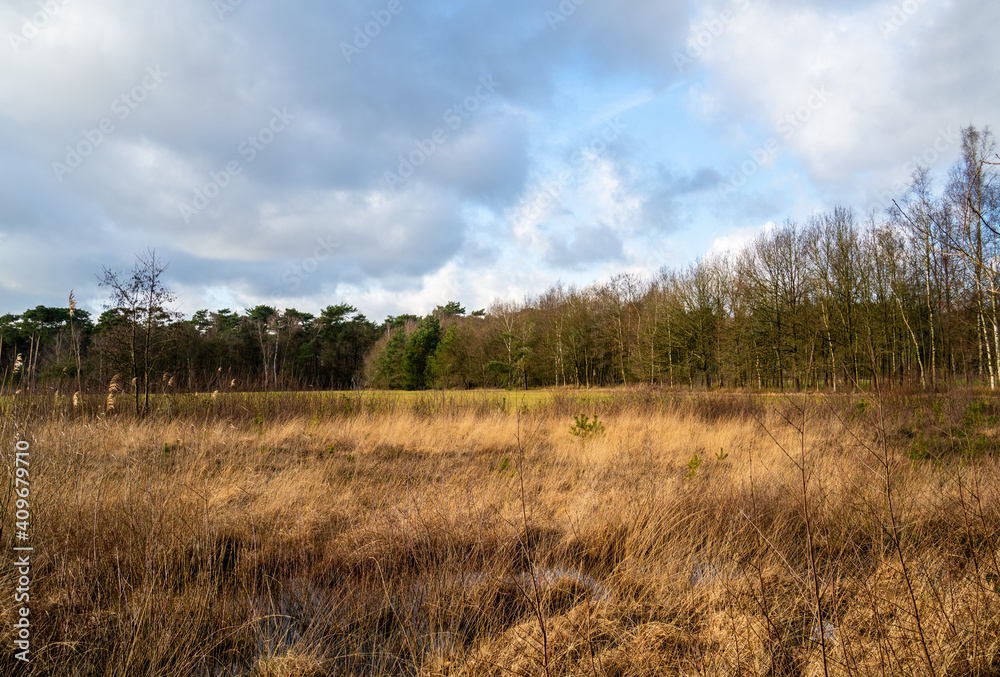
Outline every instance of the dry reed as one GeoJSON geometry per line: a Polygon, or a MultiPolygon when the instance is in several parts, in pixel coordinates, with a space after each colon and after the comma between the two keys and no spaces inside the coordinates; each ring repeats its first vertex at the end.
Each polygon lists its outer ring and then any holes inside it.
{"type": "MultiPolygon", "coordinates": [[[[996,675],[1000,669],[1000,493],[992,400],[975,422],[967,412],[983,410],[969,393],[962,404],[931,398],[890,401],[880,408],[855,398],[817,399],[664,396],[658,393],[626,392],[586,401],[566,393],[529,407],[514,395],[430,395],[409,399],[380,395],[167,397],[145,418],[73,415],[68,407],[16,399],[0,430],[4,459],[10,464],[15,437],[31,438],[34,506],[33,655],[39,674],[84,675],[664,675],[996,675]],[[575,413],[598,413],[607,431],[582,440],[566,431],[575,413]]],[[[0,615],[9,634],[16,610],[7,594],[0,615]]],[[[0,672],[16,666],[9,643],[0,655],[0,672]]],[[[0,572],[0,586],[14,589],[10,562],[0,572]]]]}

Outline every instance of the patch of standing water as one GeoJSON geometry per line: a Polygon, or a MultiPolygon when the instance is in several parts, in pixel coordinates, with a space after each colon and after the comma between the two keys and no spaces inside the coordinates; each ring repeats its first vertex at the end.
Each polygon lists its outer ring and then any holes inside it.
{"type": "MultiPolygon", "coordinates": [[[[550,567],[536,566],[531,571],[525,570],[509,578],[520,589],[530,590],[532,586],[532,571],[536,582],[540,588],[548,588],[562,581],[571,580],[579,583],[590,592],[590,602],[601,602],[608,601],[613,597],[613,593],[607,586],[585,573],[570,567],[554,566],[550,567]]],[[[478,571],[466,575],[463,579],[464,586],[468,588],[480,585],[490,580],[492,573],[478,571]]]]}
{"type": "MultiPolygon", "coordinates": [[[[276,589],[272,595],[258,595],[254,603],[257,621],[255,660],[281,655],[306,638],[307,629],[314,620],[321,620],[323,625],[346,627],[360,620],[358,616],[360,607],[307,579],[291,579],[276,589]]],[[[388,608],[404,625],[417,653],[446,654],[457,650],[458,639],[454,633],[435,628],[425,610],[431,595],[431,586],[422,581],[417,581],[404,590],[387,591],[389,596],[379,595],[388,608]]],[[[555,566],[537,566],[530,570],[522,571],[508,578],[521,589],[530,592],[533,586],[532,577],[540,589],[548,589],[562,582],[573,581],[585,588],[590,601],[595,603],[609,601],[614,595],[610,588],[589,575],[571,567],[555,566]]],[[[480,571],[463,575],[460,585],[467,589],[481,585],[492,579],[493,573],[480,571]]],[[[380,649],[372,637],[371,660],[376,661],[386,656],[379,656],[380,649]]],[[[233,665],[232,672],[224,670],[215,674],[245,674],[233,665]]]]}
{"type": "MultiPolygon", "coordinates": [[[[837,627],[831,623],[824,620],[822,626],[822,639],[829,641],[836,641],[839,633],[837,627]]],[[[812,631],[811,640],[815,642],[819,642],[821,638],[819,623],[817,623],[812,626],[812,631]]]]}
{"type": "MultiPolygon", "coordinates": [[[[612,597],[612,593],[610,589],[592,577],[574,568],[556,566],[552,567],[541,567],[537,566],[533,569],[535,580],[540,587],[550,587],[561,581],[570,580],[577,582],[584,586],[590,593],[590,601],[595,602],[609,601],[612,597]]],[[[531,572],[525,571],[515,576],[515,581],[523,587],[531,585],[531,572]]]]}

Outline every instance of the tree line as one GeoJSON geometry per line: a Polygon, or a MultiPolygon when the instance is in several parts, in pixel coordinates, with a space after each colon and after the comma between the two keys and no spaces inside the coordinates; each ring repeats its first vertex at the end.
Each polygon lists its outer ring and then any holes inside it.
{"type": "Polygon", "coordinates": [[[908,192],[883,213],[860,214],[848,206],[768,229],[739,250],[706,257],[681,270],[664,269],[652,278],[626,273],[584,288],[556,285],[538,295],[520,300],[498,300],[485,310],[469,313],[453,300],[425,316],[403,315],[375,324],[347,304],[329,306],[318,315],[261,305],[241,312],[200,310],[187,320],[167,310],[174,298],[162,285],[163,266],[152,251],[139,258],[131,278],[106,270],[102,279],[112,299],[95,324],[87,311],[43,307],[0,318],[0,372],[7,387],[104,388],[117,375],[136,400],[169,388],[190,390],[340,388],[369,387],[397,389],[566,386],[584,387],[644,383],[705,388],[816,389],[840,390],[870,383],[911,384],[931,390],[943,383],[983,383],[995,388],[1000,380],[1000,185],[997,180],[1000,161],[990,129],[963,128],[961,156],[939,189],[926,168],[915,169],[908,192]]]}
{"type": "Polygon", "coordinates": [[[108,390],[134,396],[137,410],[148,408],[149,394],[161,392],[309,388],[339,389],[359,387],[365,357],[383,330],[347,303],[327,307],[317,316],[290,308],[283,311],[262,304],[239,313],[227,308],[212,312],[202,309],[186,319],[167,309],[174,296],[161,283],[165,265],[150,251],[139,258],[130,278],[106,270],[102,284],[111,287],[112,304],[95,322],[89,312],[41,306],[18,315],[0,316],[0,384],[15,392],[47,387],[67,394],[108,390]]]}

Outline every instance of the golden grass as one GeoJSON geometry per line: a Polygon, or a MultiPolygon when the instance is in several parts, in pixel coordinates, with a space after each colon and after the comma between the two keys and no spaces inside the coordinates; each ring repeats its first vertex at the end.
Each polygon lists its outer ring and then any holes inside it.
{"type": "MultiPolygon", "coordinates": [[[[276,395],[178,400],[142,421],[123,415],[78,414],[69,402],[39,412],[12,400],[0,429],[3,457],[11,469],[15,439],[30,441],[33,521],[32,654],[37,674],[313,676],[351,674],[494,675],[1000,675],[1000,484],[988,417],[974,425],[962,418],[971,399],[911,399],[868,408],[853,399],[680,398],[631,391],[584,401],[562,392],[526,405],[510,393],[351,398],[351,393],[283,401],[276,395]],[[571,436],[572,414],[598,412],[607,431],[590,437],[571,436]],[[936,453],[916,455],[926,436],[936,453]]],[[[0,616],[9,638],[17,611],[10,592],[4,592],[0,616]]],[[[8,561],[0,573],[0,589],[12,592],[16,575],[8,561]]],[[[0,671],[11,672],[16,662],[8,641],[0,658],[0,671]]],[[[10,546],[13,508],[8,504],[3,535],[10,546]]]]}

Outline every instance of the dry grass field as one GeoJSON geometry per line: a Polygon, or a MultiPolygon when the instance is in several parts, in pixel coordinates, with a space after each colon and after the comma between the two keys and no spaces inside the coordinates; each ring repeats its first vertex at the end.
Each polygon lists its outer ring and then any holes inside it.
{"type": "Polygon", "coordinates": [[[623,391],[585,400],[565,391],[523,401],[520,394],[241,396],[159,399],[154,414],[140,421],[121,411],[80,413],[66,400],[3,399],[0,443],[8,480],[2,529],[0,674],[17,674],[14,634],[14,455],[17,440],[30,443],[32,579],[30,675],[231,675],[273,677],[336,675],[937,675],[1000,675],[1000,466],[997,453],[997,401],[981,393],[831,397],[669,394],[655,391],[623,391]]]}

